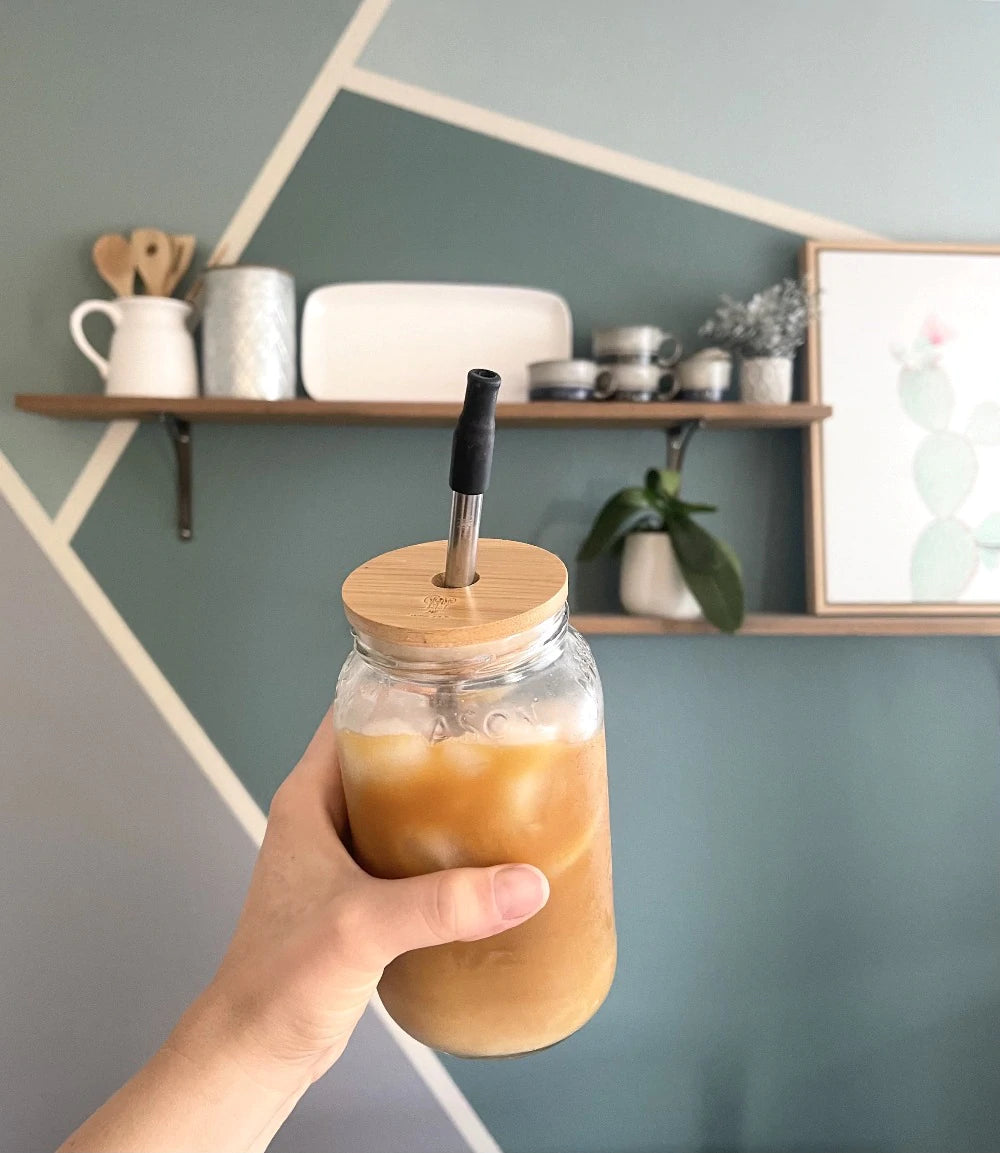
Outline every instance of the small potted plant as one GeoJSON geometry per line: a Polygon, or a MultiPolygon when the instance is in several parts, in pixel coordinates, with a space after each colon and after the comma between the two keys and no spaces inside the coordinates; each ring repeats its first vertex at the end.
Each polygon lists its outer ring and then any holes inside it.
{"type": "Polygon", "coordinates": [[[729,547],[708,533],[693,518],[693,514],[716,511],[713,505],[686,503],[679,495],[681,477],[676,470],[652,469],[647,472],[645,486],[625,488],[611,497],[598,514],[578,556],[583,561],[623,548],[620,578],[620,598],[629,613],[684,619],[703,617],[721,631],[731,633],[739,629],[744,617],[744,598],[740,562],[729,547]]]}
{"type": "Polygon", "coordinates": [[[792,372],[794,353],[804,342],[813,303],[805,282],[788,278],[756,294],[746,303],[724,296],[714,315],[701,326],[698,334],[739,354],[741,397],[746,403],[789,404],[792,394],[792,372]]]}

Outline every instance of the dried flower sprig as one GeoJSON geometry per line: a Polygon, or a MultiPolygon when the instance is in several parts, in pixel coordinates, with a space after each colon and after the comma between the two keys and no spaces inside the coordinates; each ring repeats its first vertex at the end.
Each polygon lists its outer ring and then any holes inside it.
{"type": "Polygon", "coordinates": [[[746,357],[789,357],[803,344],[814,304],[805,282],[788,278],[758,293],[746,302],[737,301],[724,295],[713,316],[700,327],[699,335],[746,357]]]}

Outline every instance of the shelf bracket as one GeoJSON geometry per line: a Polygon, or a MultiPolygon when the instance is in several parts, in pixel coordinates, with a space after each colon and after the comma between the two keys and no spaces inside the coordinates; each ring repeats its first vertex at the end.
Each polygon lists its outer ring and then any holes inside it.
{"type": "Polygon", "coordinates": [[[667,426],[665,430],[667,442],[667,468],[678,472],[682,469],[688,446],[695,431],[705,426],[705,420],[700,419],[667,426]]]}
{"type": "Polygon", "coordinates": [[[179,538],[183,541],[192,540],[192,442],[190,422],[164,412],[161,417],[173,446],[176,460],[177,492],[177,530],[179,538]]]}

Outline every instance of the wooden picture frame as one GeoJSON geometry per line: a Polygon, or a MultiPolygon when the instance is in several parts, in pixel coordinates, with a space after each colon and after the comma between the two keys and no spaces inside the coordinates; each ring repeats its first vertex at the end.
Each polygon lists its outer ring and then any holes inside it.
{"type": "Polygon", "coordinates": [[[985,357],[984,342],[992,321],[994,345],[1000,344],[1000,245],[895,244],[878,241],[812,241],[802,249],[802,272],[819,300],[807,336],[805,390],[809,403],[833,405],[832,418],[809,427],[805,457],[805,515],[808,610],[819,615],[1000,615],[1000,510],[1000,459],[1000,356],[985,357]],[[928,311],[917,332],[912,319],[937,294],[958,319],[940,318],[928,311]],[[957,516],[964,504],[976,519],[966,523],[957,516]],[[868,513],[871,502],[886,501],[878,513],[868,513]],[[872,520],[883,512],[884,535],[872,520]],[[910,343],[901,343],[905,316],[910,343]],[[870,487],[864,487],[864,469],[871,469],[870,487]],[[889,427],[898,412],[899,434],[889,427]],[[852,528],[855,508],[863,523],[852,528]],[[983,502],[994,501],[983,520],[983,502]],[[895,283],[899,296],[885,291],[895,283]],[[899,550],[910,541],[908,557],[899,550]],[[983,400],[969,399],[979,389],[983,400]],[[957,595],[942,595],[962,585],[957,595]]]}

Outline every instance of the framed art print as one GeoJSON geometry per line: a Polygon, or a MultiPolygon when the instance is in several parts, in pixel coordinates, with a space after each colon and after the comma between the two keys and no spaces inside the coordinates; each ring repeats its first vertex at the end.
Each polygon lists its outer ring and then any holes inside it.
{"type": "Polygon", "coordinates": [[[1000,248],[808,242],[804,257],[806,274],[818,296],[808,342],[807,399],[832,406],[832,416],[810,429],[807,469],[807,542],[811,607],[815,613],[942,614],[1000,612],[1000,248]]]}

